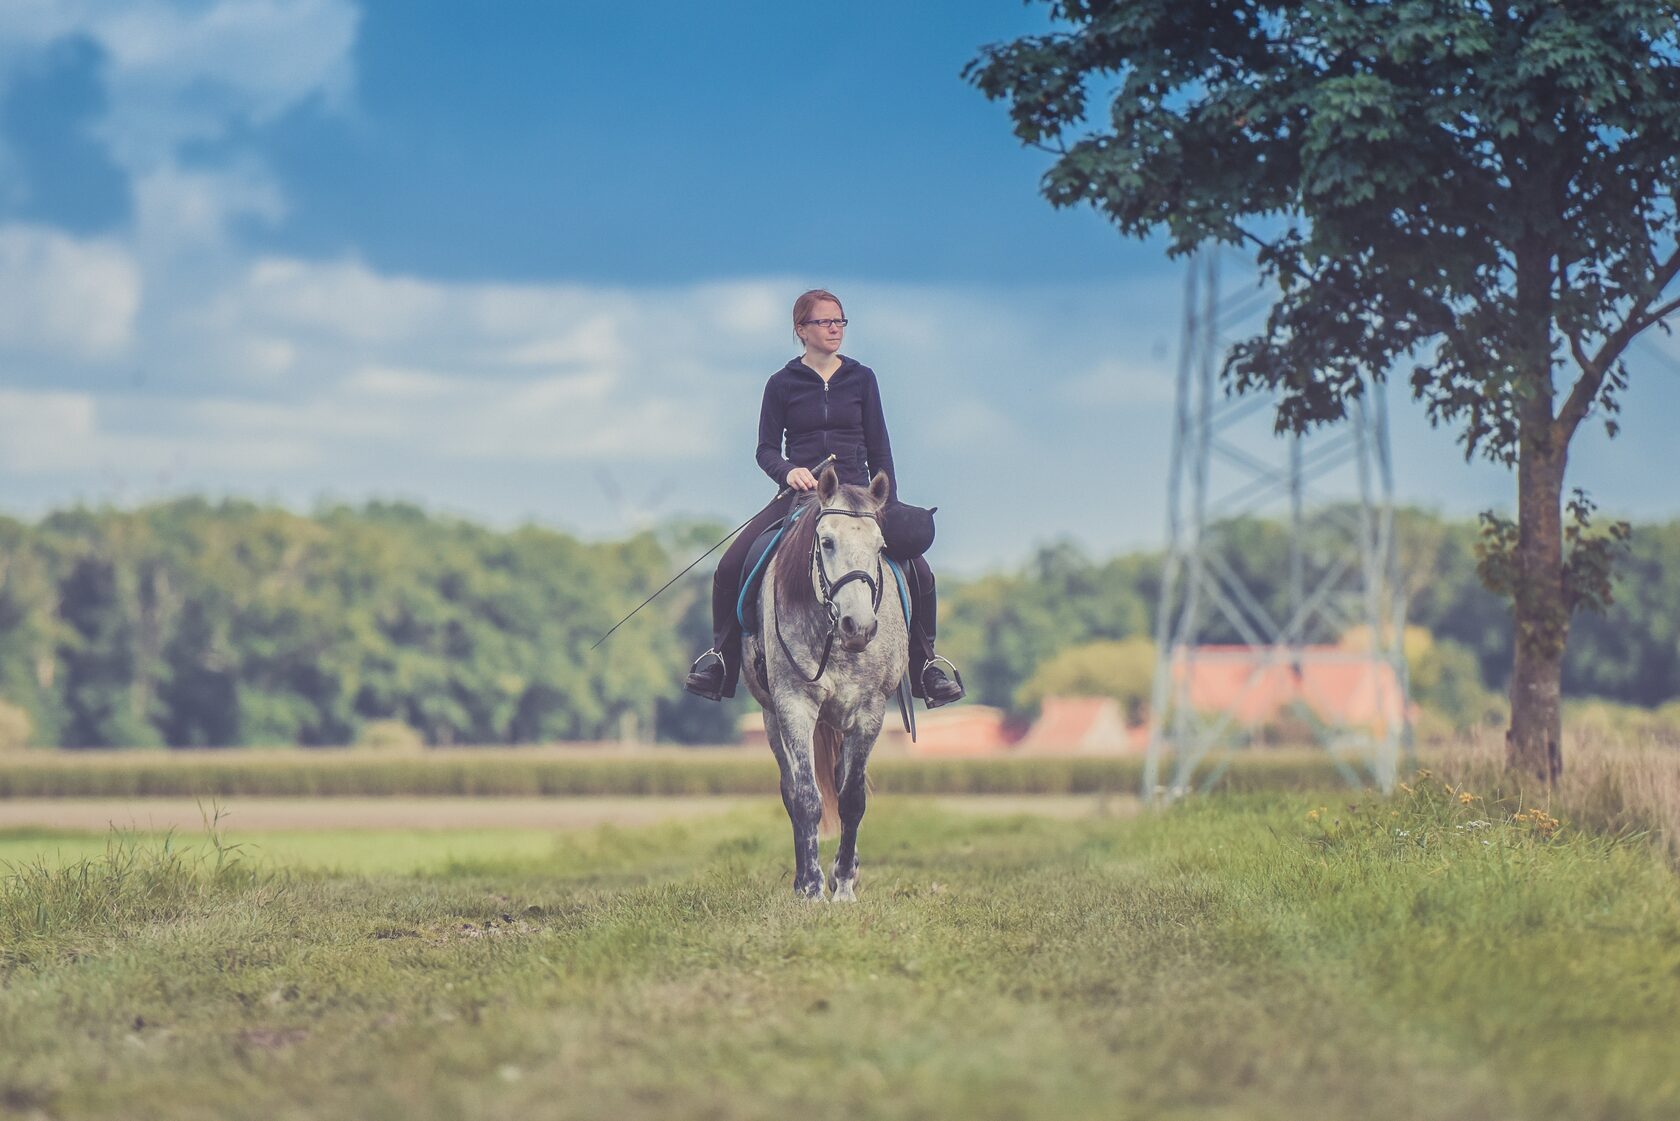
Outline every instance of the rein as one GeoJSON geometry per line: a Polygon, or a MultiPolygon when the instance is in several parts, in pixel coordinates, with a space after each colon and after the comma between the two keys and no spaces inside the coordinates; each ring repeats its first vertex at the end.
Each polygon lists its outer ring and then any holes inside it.
{"type": "MultiPolygon", "coordinates": [[[[882,598],[882,563],[878,553],[874,578],[862,570],[854,569],[844,574],[836,581],[830,581],[819,545],[821,534],[814,534],[812,540],[812,557],[807,566],[814,562],[823,596],[823,604],[830,619],[821,655],[815,672],[807,677],[787,645],[780,628],[781,611],[775,611],[774,629],[784,655],[806,683],[814,683],[822,676],[829,661],[838,629],[839,611],[834,601],[835,594],[849,582],[860,581],[870,586],[873,608],[878,612],[882,598]]],[[[862,513],[834,508],[822,508],[815,516],[818,522],[824,516],[845,516],[859,518],[879,518],[873,513],[862,513]]]]}

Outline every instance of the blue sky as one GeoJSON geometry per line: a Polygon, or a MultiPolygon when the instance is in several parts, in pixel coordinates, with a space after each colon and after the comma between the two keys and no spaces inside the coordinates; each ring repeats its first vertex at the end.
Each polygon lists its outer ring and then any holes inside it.
{"type": "MultiPolygon", "coordinates": [[[[1005,115],[958,78],[980,45],[1043,28],[1043,9],[1007,0],[805,8],[765,3],[599,5],[421,0],[10,0],[0,13],[0,509],[27,517],[76,501],[130,504],[184,492],[245,495],[306,509],[321,499],[400,497],[504,526],[526,520],[605,537],[672,515],[744,519],[767,495],[751,456],[762,380],[796,351],[785,320],[793,295],[814,284],[840,291],[853,322],[846,350],[879,371],[906,497],[942,506],[939,565],[967,572],[1022,559],[1035,543],[1069,536],[1099,553],[1161,543],[1181,271],[1155,244],[1124,242],[1090,212],[1053,212],[1036,191],[1047,158],[1014,142],[1005,115]]],[[[1666,518],[1678,508],[1658,464],[1680,405],[1680,347],[1661,337],[1639,346],[1623,437],[1611,444],[1595,429],[1578,441],[1571,474],[1611,511],[1666,518]]],[[[1399,498],[1459,515],[1508,502],[1515,482],[1498,468],[1468,465],[1397,391],[1392,408],[1399,498]]]]}

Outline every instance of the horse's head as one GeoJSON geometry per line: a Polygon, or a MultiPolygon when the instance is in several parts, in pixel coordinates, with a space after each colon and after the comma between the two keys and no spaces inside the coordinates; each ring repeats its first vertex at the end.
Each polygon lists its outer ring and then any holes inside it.
{"type": "Polygon", "coordinates": [[[880,560],[880,513],[886,504],[891,485],[882,471],[866,487],[844,486],[831,466],[816,482],[816,497],[800,516],[786,544],[794,557],[805,551],[811,561],[803,581],[795,568],[785,569],[785,584],[778,580],[780,602],[816,602],[825,606],[842,649],[858,654],[875,636],[884,569],[880,560]]]}

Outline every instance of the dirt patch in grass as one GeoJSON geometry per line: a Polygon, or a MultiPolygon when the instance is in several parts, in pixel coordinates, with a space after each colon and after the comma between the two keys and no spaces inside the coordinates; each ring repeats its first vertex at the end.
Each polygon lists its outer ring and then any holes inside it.
{"type": "Polygon", "coordinates": [[[308,1037],[309,1032],[307,1028],[295,1027],[282,1029],[274,1028],[253,1028],[242,1030],[237,1037],[239,1043],[251,1048],[270,1051],[283,1049],[301,1042],[308,1037]]]}
{"type": "MultiPolygon", "coordinates": [[[[583,829],[602,825],[635,826],[724,812],[764,800],[740,797],[530,798],[395,798],[229,798],[216,802],[228,814],[224,824],[233,832],[332,829],[384,829],[447,830],[497,828],[524,829],[583,829]]],[[[0,828],[33,826],[99,831],[112,827],[147,832],[199,832],[211,802],[177,798],[151,799],[50,799],[0,802],[0,828]]]]}
{"type": "MultiPolygon", "coordinates": [[[[231,833],[331,829],[586,829],[603,825],[638,826],[724,813],[742,807],[774,804],[771,798],[726,796],[648,797],[526,798],[237,798],[217,800],[227,815],[223,824],[231,833]]],[[[58,830],[102,831],[112,827],[143,832],[198,833],[211,803],[179,798],[135,799],[53,799],[0,801],[0,829],[47,828],[58,830]]],[[[1065,819],[1132,815],[1138,801],[1125,796],[1059,795],[977,795],[934,798],[940,808],[981,814],[1026,814],[1065,819]]]]}

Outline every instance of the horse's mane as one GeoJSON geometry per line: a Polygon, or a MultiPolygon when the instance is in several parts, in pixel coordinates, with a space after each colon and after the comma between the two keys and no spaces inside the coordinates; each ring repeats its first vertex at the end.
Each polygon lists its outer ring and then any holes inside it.
{"type": "MultiPolygon", "coordinates": [[[[810,491],[808,496],[795,503],[793,510],[801,512],[778,546],[773,578],[775,601],[779,605],[797,609],[814,606],[819,602],[811,580],[810,563],[819,519],[816,515],[821,506],[817,491],[810,491]]],[[[869,509],[870,494],[867,488],[843,483],[839,489],[834,507],[862,511],[869,509]]]]}

